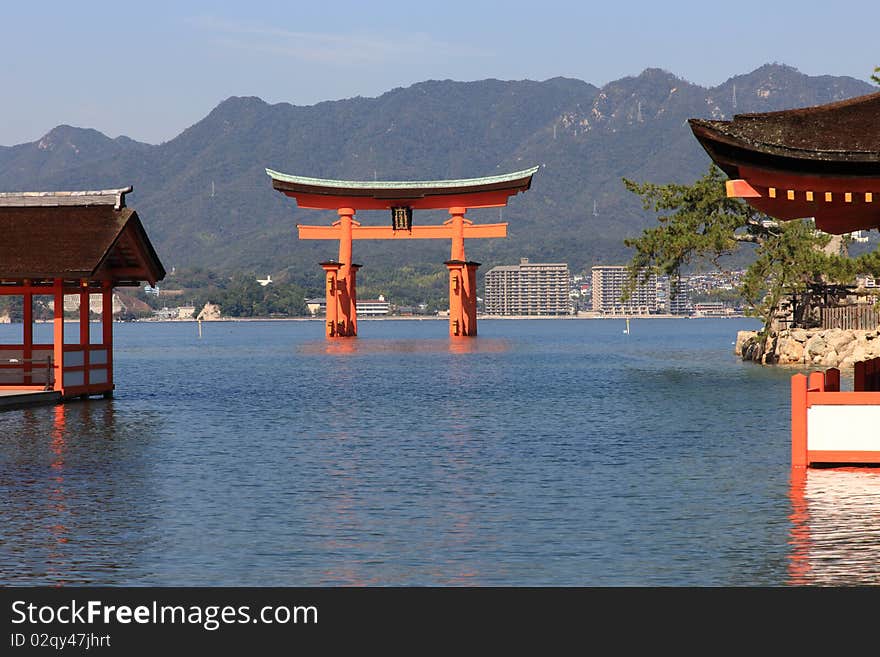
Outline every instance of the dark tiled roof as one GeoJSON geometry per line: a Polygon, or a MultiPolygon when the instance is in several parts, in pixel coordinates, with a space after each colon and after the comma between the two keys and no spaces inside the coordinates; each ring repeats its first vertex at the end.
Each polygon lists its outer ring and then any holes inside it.
{"type": "Polygon", "coordinates": [[[165,271],[155,252],[135,211],[109,202],[79,206],[52,203],[51,197],[45,197],[42,205],[13,205],[15,195],[6,195],[0,205],[0,279],[90,278],[112,280],[115,285],[137,285],[141,280],[153,283],[165,277],[165,271]]]}
{"type": "Polygon", "coordinates": [[[735,115],[732,121],[720,121],[689,119],[692,131],[716,162],[716,154],[722,156],[723,164],[739,159],[756,164],[765,159],[782,158],[789,162],[812,162],[817,171],[830,167],[838,173],[849,173],[849,167],[856,176],[880,169],[880,93],[876,93],[818,106],[773,112],[735,115]]]}

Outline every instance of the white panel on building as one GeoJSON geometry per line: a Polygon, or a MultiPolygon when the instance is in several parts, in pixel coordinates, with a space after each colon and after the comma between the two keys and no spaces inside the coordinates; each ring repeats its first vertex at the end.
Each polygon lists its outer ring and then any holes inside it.
{"type": "Polygon", "coordinates": [[[807,415],[807,450],[880,451],[880,406],[872,405],[815,405],[808,408],[807,415]]]}

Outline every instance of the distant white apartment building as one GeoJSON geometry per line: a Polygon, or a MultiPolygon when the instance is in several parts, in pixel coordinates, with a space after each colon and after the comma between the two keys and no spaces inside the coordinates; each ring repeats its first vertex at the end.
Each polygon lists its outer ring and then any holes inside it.
{"type": "MultiPolygon", "coordinates": [[[[391,308],[390,304],[382,294],[376,299],[357,300],[356,305],[356,312],[359,317],[382,316],[390,314],[391,308]]],[[[307,298],[305,302],[308,312],[313,316],[326,315],[326,299],[323,297],[307,298]]]]}
{"type": "Polygon", "coordinates": [[[688,277],[679,277],[677,287],[674,280],[668,276],[662,276],[658,278],[658,310],[674,315],[691,315],[694,311],[693,304],[691,300],[691,286],[688,277]]]}
{"type": "Polygon", "coordinates": [[[644,315],[658,312],[657,279],[656,275],[652,274],[643,282],[638,284],[626,301],[621,300],[630,272],[626,266],[593,266],[592,271],[592,309],[606,314],[627,315],[644,315]]]}
{"type": "Polygon", "coordinates": [[[734,313],[733,309],[722,302],[713,301],[711,302],[698,302],[694,304],[694,313],[698,316],[704,317],[707,316],[728,316],[734,313]]]}
{"type": "Polygon", "coordinates": [[[572,305],[570,295],[570,272],[567,263],[532,263],[526,258],[522,258],[519,265],[505,266],[497,266],[487,272],[485,279],[484,312],[491,315],[566,315],[571,313],[572,305]]]}
{"type": "MultiPolygon", "coordinates": [[[[71,312],[78,311],[80,306],[80,294],[67,294],[63,296],[63,307],[65,312],[71,312]]],[[[90,312],[98,314],[102,313],[103,309],[103,297],[99,294],[90,294],[89,299],[89,306],[90,312]]],[[[112,311],[114,315],[119,313],[125,308],[117,295],[113,293],[112,298],[112,311]]],[[[50,299],[47,305],[50,309],[54,309],[54,300],[50,299]]]]}
{"type": "Polygon", "coordinates": [[[378,299],[362,300],[357,300],[356,305],[356,309],[358,316],[363,317],[388,315],[390,312],[390,303],[386,301],[384,295],[379,295],[378,299]]]}

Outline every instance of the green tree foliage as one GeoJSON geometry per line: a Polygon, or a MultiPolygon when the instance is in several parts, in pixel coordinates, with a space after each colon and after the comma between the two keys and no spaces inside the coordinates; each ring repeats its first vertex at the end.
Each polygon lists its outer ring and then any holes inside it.
{"type": "Polygon", "coordinates": [[[288,283],[272,283],[264,287],[258,283],[254,274],[235,274],[225,285],[214,287],[207,291],[196,294],[196,308],[203,307],[205,303],[216,303],[224,315],[235,317],[300,316],[306,313],[305,302],[305,290],[296,284],[288,283]]]}
{"type": "MultiPolygon", "coordinates": [[[[224,315],[231,317],[267,317],[276,316],[287,317],[306,315],[305,299],[308,293],[301,285],[286,281],[276,281],[264,286],[257,282],[258,276],[252,272],[238,272],[226,278],[217,272],[198,267],[177,270],[161,284],[165,294],[175,290],[181,291],[180,295],[173,298],[190,303],[199,311],[207,303],[217,304],[224,315]]],[[[146,301],[155,308],[167,305],[169,296],[158,296],[147,295],[146,301]]],[[[145,297],[139,292],[139,298],[145,297]]]]}
{"type": "Polygon", "coordinates": [[[683,269],[707,259],[717,267],[722,257],[731,255],[745,246],[753,249],[751,261],[739,291],[746,303],[746,313],[762,320],[765,330],[770,328],[773,317],[785,295],[804,291],[811,283],[827,283],[851,280],[857,267],[866,265],[864,259],[851,260],[828,248],[832,236],[816,231],[811,220],[778,222],[758,212],[741,200],[727,197],[724,183],[727,176],[713,164],[705,175],[691,185],[639,183],[624,178],[625,188],[641,197],[645,209],[657,213],[658,225],[645,229],[640,237],[625,240],[626,246],[636,250],[630,263],[630,290],[650,273],[669,276],[676,281],[683,269]]]}
{"type": "Polygon", "coordinates": [[[874,68],[874,73],[871,77],[871,78],[875,83],[880,84],[880,66],[874,68]]]}

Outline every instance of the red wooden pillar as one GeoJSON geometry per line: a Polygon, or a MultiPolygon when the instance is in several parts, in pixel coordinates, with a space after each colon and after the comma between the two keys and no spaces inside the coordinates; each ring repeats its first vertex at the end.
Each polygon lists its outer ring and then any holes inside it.
{"type": "Polygon", "coordinates": [[[449,272],[449,332],[451,337],[466,336],[466,323],[464,297],[464,282],[466,262],[454,259],[445,262],[449,272]]]}
{"type": "Polygon", "coordinates": [[[113,294],[111,281],[104,281],[102,284],[102,343],[106,352],[107,374],[107,383],[110,390],[104,393],[105,398],[112,396],[112,390],[114,386],[113,366],[113,311],[112,300],[113,294]]]}
{"type": "Polygon", "coordinates": [[[866,365],[865,361],[859,361],[854,364],[854,385],[853,390],[856,392],[862,392],[867,390],[866,385],[866,365]]]}
{"type": "Polygon", "coordinates": [[[337,292],[336,299],[338,306],[338,311],[336,337],[355,337],[357,333],[356,302],[356,272],[360,265],[353,264],[352,256],[352,228],[359,223],[353,220],[356,210],[349,207],[338,208],[340,233],[338,262],[340,266],[337,278],[337,292]]]}
{"type": "Polygon", "coordinates": [[[339,310],[340,306],[337,299],[339,292],[339,287],[338,283],[339,277],[340,263],[332,261],[320,263],[325,272],[326,278],[326,285],[325,304],[326,308],[325,317],[325,333],[328,338],[337,336],[339,324],[339,310]]]}
{"type": "Polygon", "coordinates": [[[444,263],[450,272],[449,289],[449,302],[450,336],[477,336],[476,299],[477,295],[476,276],[476,271],[480,263],[452,259],[444,263]]]}
{"type": "Polygon", "coordinates": [[[451,223],[453,233],[450,260],[456,260],[465,261],[464,234],[464,224],[467,221],[464,216],[467,209],[463,207],[452,207],[448,209],[451,216],[447,223],[451,223]]]}
{"type": "Polygon", "coordinates": [[[90,299],[89,282],[85,279],[80,282],[79,305],[80,312],[79,331],[79,344],[82,352],[83,366],[83,385],[88,387],[90,382],[89,370],[90,366],[90,356],[89,352],[90,336],[90,325],[89,321],[90,305],[90,299]]]}
{"type": "Polygon", "coordinates": [[[450,218],[446,223],[451,224],[452,231],[451,258],[446,263],[450,273],[449,300],[450,336],[475,336],[477,332],[476,325],[476,299],[477,293],[476,270],[480,263],[468,262],[466,258],[464,240],[464,225],[471,222],[465,218],[467,208],[456,206],[449,208],[450,218]]]}
{"type": "Polygon", "coordinates": [[[793,468],[807,467],[807,402],[808,380],[804,374],[794,374],[791,380],[791,464],[793,468]]]}
{"type": "Polygon", "coordinates": [[[24,282],[25,291],[23,297],[23,350],[24,372],[23,384],[27,386],[32,384],[33,332],[33,307],[32,292],[30,291],[31,281],[27,278],[24,282]]]}
{"type": "Polygon", "coordinates": [[[54,390],[63,392],[64,345],[64,299],[63,280],[59,278],[53,279],[53,295],[54,301],[53,324],[53,355],[54,377],[53,391],[54,390]]]}
{"type": "Polygon", "coordinates": [[[476,271],[480,264],[472,261],[468,261],[465,266],[466,282],[465,289],[466,295],[465,302],[465,314],[467,325],[467,336],[477,336],[477,284],[476,271]]]}
{"type": "Polygon", "coordinates": [[[830,368],[825,371],[825,377],[824,381],[825,385],[825,390],[829,392],[840,392],[840,370],[837,368],[830,368]]]}
{"type": "Polygon", "coordinates": [[[358,264],[352,264],[349,268],[348,310],[349,308],[348,323],[348,337],[357,337],[357,310],[356,306],[357,298],[357,287],[356,283],[357,273],[361,266],[358,264]]]}

